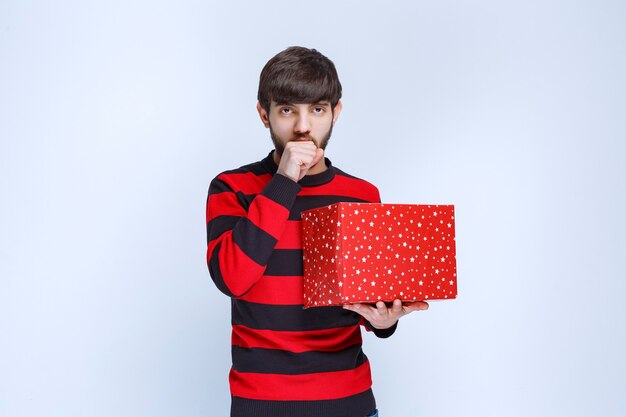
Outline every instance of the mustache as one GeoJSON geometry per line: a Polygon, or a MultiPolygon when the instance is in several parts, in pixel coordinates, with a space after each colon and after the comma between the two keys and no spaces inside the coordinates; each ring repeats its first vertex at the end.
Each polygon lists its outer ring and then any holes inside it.
{"type": "Polygon", "coordinates": [[[293,137],[289,140],[290,142],[307,141],[311,141],[317,146],[319,146],[317,139],[312,136],[308,134],[304,134],[304,135],[295,136],[293,137]]]}

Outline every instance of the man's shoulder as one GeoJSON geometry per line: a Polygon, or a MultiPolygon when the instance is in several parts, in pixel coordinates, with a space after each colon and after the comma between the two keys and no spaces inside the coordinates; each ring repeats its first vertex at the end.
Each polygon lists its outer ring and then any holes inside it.
{"type": "Polygon", "coordinates": [[[380,194],[378,188],[372,183],[364,179],[346,172],[336,167],[335,170],[336,179],[342,183],[344,187],[357,191],[362,195],[365,200],[372,202],[376,202],[380,201],[380,194]]]}
{"type": "Polygon", "coordinates": [[[224,189],[225,186],[232,191],[241,191],[245,193],[250,193],[254,190],[258,190],[259,185],[267,182],[272,178],[272,173],[268,168],[265,160],[261,160],[244,165],[236,168],[223,171],[214,178],[211,183],[212,188],[224,189]]]}
{"type": "Polygon", "coordinates": [[[336,172],[336,174],[359,182],[362,182],[371,186],[375,186],[372,183],[360,177],[350,174],[339,168],[335,166],[334,168],[336,172]]]}
{"type": "Polygon", "coordinates": [[[241,167],[226,170],[217,175],[216,177],[226,176],[230,176],[244,174],[248,174],[259,175],[268,174],[267,168],[264,164],[264,160],[262,160],[239,166],[241,167]]]}

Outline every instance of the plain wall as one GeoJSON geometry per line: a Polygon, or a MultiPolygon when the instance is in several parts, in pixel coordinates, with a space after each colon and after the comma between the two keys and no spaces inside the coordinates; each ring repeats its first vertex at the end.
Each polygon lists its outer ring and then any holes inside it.
{"type": "Polygon", "coordinates": [[[255,111],[258,75],[266,60],[289,45],[315,47],[335,61],[344,87],[344,108],[326,153],[337,167],[377,184],[385,202],[456,204],[459,298],[454,301],[433,302],[429,311],[403,318],[395,336],[385,341],[367,335],[364,348],[372,362],[380,416],[622,416],[626,414],[626,308],[624,303],[626,250],[626,4],[622,1],[319,1],[310,3],[265,1],[0,1],[0,417],[51,416],[227,416],[229,405],[227,374],[230,365],[229,300],[216,290],[206,270],[204,208],[209,181],[219,172],[263,158],[272,144],[255,111]]]}

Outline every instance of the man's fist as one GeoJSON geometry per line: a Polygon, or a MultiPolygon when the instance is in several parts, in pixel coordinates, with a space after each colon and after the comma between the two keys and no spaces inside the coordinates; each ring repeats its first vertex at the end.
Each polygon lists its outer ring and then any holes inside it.
{"type": "Polygon", "coordinates": [[[291,141],[287,143],[281,157],[277,172],[291,179],[296,182],[300,181],[312,167],[316,165],[324,156],[324,151],[316,146],[314,142],[310,140],[302,141],[291,141]]]}

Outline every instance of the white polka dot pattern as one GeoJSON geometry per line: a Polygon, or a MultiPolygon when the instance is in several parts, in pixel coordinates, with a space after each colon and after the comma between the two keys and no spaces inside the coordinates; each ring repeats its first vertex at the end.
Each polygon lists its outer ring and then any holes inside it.
{"type": "Polygon", "coordinates": [[[302,221],[304,268],[304,307],[339,305],[349,303],[401,300],[408,301],[456,298],[457,292],[454,205],[424,205],[361,203],[337,203],[332,205],[302,212],[302,221]]]}

